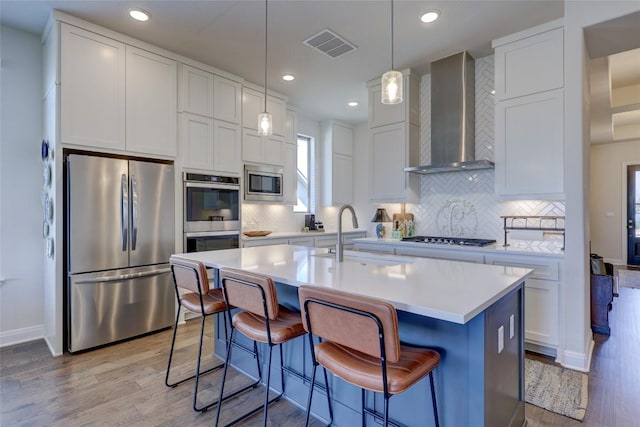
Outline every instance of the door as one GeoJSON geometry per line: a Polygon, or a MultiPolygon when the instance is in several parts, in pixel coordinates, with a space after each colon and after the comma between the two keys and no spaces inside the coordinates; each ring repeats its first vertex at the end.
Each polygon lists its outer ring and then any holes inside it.
{"type": "Polygon", "coordinates": [[[73,154],[67,157],[67,182],[68,260],[69,273],[78,273],[129,267],[128,251],[128,216],[129,208],[128,169],[126,160],[80,155],[73,154]]]}
{"type": "Polygon", "coordinates": [[[167,263],[171,254],[175,251],[175,224],[174,169],[172,165],[137,161],[131,160],[129,164],[130,196],[130,220],[131,224],[130,241],[130,267],[162,263],[167,263]]]}
{"type": "Polygon", "coordinates": [[[628,234],[627,240],[628,244],[627,257],[627,265],[640,265],[640,165],[627,166],[627,228],[628,234]]]}

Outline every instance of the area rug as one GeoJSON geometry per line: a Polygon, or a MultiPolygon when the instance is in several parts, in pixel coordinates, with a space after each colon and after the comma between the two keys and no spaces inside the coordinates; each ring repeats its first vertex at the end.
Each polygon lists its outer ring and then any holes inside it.
{"type": "Polygon", "coordinates": [[[525,401],[546,410],[582,421],[585,415],[588,399],[588,376],[583,373],[525,358],[525,401]]]}
{"type": "Polygon", "coordinates": [[[617,269],[618,278],[618,282],[619,286],[622,286],[636,288],[640,288],[640,270],[622,269],[617,269]]]}

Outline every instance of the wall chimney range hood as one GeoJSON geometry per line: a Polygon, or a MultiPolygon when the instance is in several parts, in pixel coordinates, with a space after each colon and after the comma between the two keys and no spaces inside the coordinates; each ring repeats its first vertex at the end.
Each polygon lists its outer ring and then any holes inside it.
{"type": "Polygon", "coordinates": [[[475,160],[475,70],[474,61],[468,52],[464,51],[431,63],[431,165],[408,167],[404,168],[405,172],[426,174],[475,170],[494,168],[494,162],[487,160],[475,160]]]}

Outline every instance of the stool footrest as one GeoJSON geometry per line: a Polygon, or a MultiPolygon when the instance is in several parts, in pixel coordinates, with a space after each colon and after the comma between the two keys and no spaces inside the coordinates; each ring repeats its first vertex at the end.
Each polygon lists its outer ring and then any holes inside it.
{"type": "MultiPolygon", "coordinates": [[[[259,411],[264,409],[264,405],[262,405],[237,418],[229,423],[224,426],[226,427],[230,427],[258,412],[259,411]]],[[[281,399],[284,393],[281,393],[267,402],[268,405],[281,399]]],[[[233,396],[240,392],[235,392],[234,394],[224,397],[223,400],[233,396]]]]}

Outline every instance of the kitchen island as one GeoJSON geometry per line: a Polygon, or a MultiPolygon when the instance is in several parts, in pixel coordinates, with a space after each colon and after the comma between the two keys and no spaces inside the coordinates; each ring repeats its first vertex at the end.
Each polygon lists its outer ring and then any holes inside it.
{"type": "MultiPolygon", "coordinates": [[[[182,254],[185,258],[201,261],[213,269],[228,267],[257,272],[271,277],[276,283],[280,303],[291,308],[298,308],[297,287],[305,284],[328,287],[386,300],[398,309],[400,339],[405,343],[433,348],[441,354],[441,364],[434,372],[440,419],[445,426],[493,426],[522,425],[524,421],[523,386],[524,349],[523,330],[523,283],[532,270],[522,268],[472,264],[453,261],[346,252],[344,263],[336,263],[334,255],[324,250],[288,245],[271,246],[182,254]]],[[[428,426],[432,419],[428,383],[424,382],[390,400],[391,418],[405,425],[428,426]]],[[[334,425],[347,426],[360,424],[360,390],[336,378],[329,377],[334,405],[334,425]]],[[[285,345],[285,365],[309,376],[312,367],[306,340],[299,339],[285,345]]],[[[293,375],[287,375],[285,396],[304,408],[308,391],[308,383],[293,375]]],[[[255,368],[251,360],[240,352],[234,352],[233,365],[246,372],[253,373],[255,368]]],[[[326,400],[318,393],[312,409],[318,417],[328,419],[326,400]]],[[[223,356],[225,350],[223,334],[218,331],[216,338],[216,354],[223,356]]],[[[382,397],[369,398],[369,406],[381,407],[382,397]]]]}

